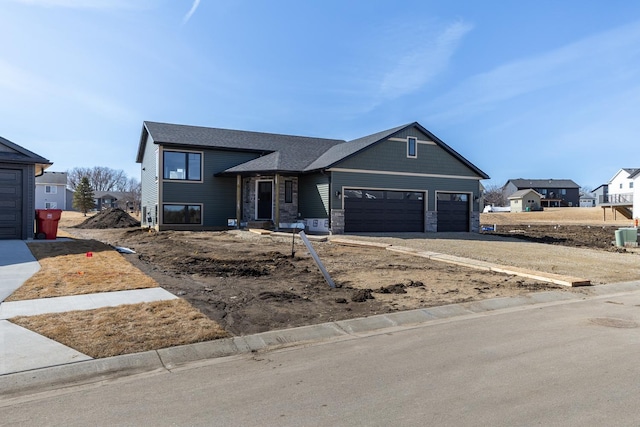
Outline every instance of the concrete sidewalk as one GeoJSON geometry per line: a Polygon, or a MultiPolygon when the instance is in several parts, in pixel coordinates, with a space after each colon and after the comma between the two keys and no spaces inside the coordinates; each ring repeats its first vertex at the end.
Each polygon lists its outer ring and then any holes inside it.
{"type": "Polygon", "coordinates": [[[3,301],[40,269],[40,265],[32,255],[24,241],[12,240],[0,240],[0,378],[7,374],[72,363],[92,359],[90,357],[50,339],[16,325],[7,320],[13,317],[63,312],[75,310],[87,310],[105,307],[173,299],[178,298],[162,288],[152,288],[42,299],[7,302],[3,301]]]}
{"type": "MultiPolygon", "coordinates": [[[[329,340],[351,339],[397,329],[444,321],[448,319],[482,316],[495,312],[525,310],[530,307],[578,302],[588,298],[599,298],[640,291],[640,281],[636,281],[586,288],[580,294],[554,291],[533,293],[516,297],[491,299],[373,316],[237,337],[95,360],[63,345],[13,324],[6,319],[16,316],[76,310],[177,298],[162,288],[156,288],[13,302],[0,302],[0,389],[3,396],[47,390],[72,381],[86,382],[161,369],[170,369],[196,361],[329,340]]],[[[40,268],[23,241],[0,241],[0,279],[5,291],[11,293],[40,268]]]]}

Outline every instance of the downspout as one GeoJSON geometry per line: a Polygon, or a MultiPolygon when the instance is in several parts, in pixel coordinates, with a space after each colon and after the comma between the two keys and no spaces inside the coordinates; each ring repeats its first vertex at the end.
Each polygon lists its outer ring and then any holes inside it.
{"type": "Polygon", "coordinates": [[[242,178],[239,173],[236,178],[236,229],[240,229],[241,218],[242,206],[242,178]]]}
{"type": "MultiPolygon", "coordinates": [[[[332,175],[333,174],[329,173],[328,178],[329,187],[328,202],[329,230],[331,230],[332,226],[332,199],[333,195],[332,182],[332,175]]],[[[325,170],[321,171],[324,175],[325,171],[325,170]]]]}

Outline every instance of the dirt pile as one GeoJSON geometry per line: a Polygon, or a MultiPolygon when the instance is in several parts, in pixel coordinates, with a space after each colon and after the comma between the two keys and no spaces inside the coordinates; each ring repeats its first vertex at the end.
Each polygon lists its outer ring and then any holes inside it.
{"type": "Polygon", "coordinates": [[[506,224],[497,226],[497,231],[487,230],[483,229],[482,233],[502,236],[516,238],[537,243],[541,243],[575,247],[583,247],[613,251],[620,251],[620,248],[616,248],[613,244],[615,237],[615,231],[619,228],[615,226],[567,225],[541,225],[506,224]]]}
{"type": "Polygon", "coordinates": [[[119,208],[111,208],[101,211],[86,220],[80,224],[76,225],[75,228],[88,229],[126,228],[133,227],[139,227],[141,223],[119,208]]]}

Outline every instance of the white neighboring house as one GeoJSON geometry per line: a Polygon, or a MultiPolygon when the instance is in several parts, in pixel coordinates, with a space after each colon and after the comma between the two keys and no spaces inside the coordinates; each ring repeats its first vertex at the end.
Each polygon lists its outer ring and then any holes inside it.
{"type": "Polygon", "coordinates": [[[621,204],[631,204],[632,202],[634,190],[634,181],[633,176],[640,172],[640,168],[622,168],[609,180],[608,189],[608,203],[621,204]]]}
{"type": "Polygon", "coordinates": [[[637,220],[640,219],[640,169],[639,169],[629,177],[632,179],[633,189],[633,206],[632,210],[633,214],[633,218],[637,220]]]}
{"type": "Polygon", "coordinates": [[[73,198],[73,192],[67,189],[67,172],[50,172],[46,171],[42,175],[35,177],[35,209],[53,209],[72,210],[73,198]]]}

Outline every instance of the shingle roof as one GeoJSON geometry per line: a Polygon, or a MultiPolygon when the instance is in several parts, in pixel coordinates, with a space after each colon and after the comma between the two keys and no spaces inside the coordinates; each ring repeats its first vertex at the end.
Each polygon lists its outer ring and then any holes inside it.
{"type": "Polygon", "coordinates": [[[357,139],[334,146],[328,150],[306,168],[307,171],[326,168],[380,141],[388,138],[392,135],[407,127],[408,125],[404,125],[390,129],[357,139]]]}
{"type": "Polygon", "coordinates": [[[41,172],[52,164],[50,161],[0,136],[0,144],[7,147],[12,151],[4,151],[0,150],[0,161],[11,163],[35,164],[37,167],[42,168],[41,172]]]}
{"type": "Polygon", "coordinates": [[[508,197],[508,199],[515,199],[520,198],[526,195],[531,192],[532,192],[541,197],[543,196],[531,188],[528,189],[518,190],[508,197]]]}
{"type": "Polygon", "coordinates": [[[231,150],[251,151],[262,154],[258,158],[225,170],[223,174],[253,173],[260,172],[308,172],[325,169],[375,144],[385,140],[410,126],[416,126],[444,149],[457,158],[484,179],[488,179],[487,175],[416,122],[400,126],[350,141],[341,140],[224,129],[162,123],[145,121],[138,151],[137,163],[141,163],[146,142],[146,134],[150,135],[154,143],[168,145],[201,147],[231,150]]]}
{"type": "Polygon", "coordinates": [[[640,175],[640,168],[634,169],[636,168],[625,168],[624,170],[629,173],[629,178],[632,179],[640,175]]]}
{"type": "Polygon", "coordinates": [[[521,179],[512,179],[508,181],[515,185],[518,189],[539,188],[580,188],[578,184],[573,181],[569,179],[521,179]]]}
{"type": "Polygon", "coordinates": [[[36,184],[44,184],[63,185],[67,185],[67,172],[44,172],[43,174],[35,178],[36,184]]]}

